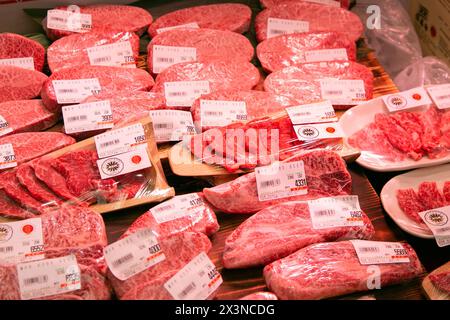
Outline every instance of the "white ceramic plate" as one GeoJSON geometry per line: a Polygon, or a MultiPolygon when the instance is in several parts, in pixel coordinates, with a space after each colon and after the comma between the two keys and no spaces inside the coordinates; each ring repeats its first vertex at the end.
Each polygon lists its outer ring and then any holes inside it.
{"type": "MultiPolygon", "coordinates": [[[[382,156],[378,157],[372,153],[368,152],[362,151],[360,157],[355,161],[360,165],[367,169],[379,172],[391,172],[408,170],[433,166],[444,164],[450,162],[450,154],[446,157],[439,159],[430,159],[426,156],[421,159],[422,160],[416,161],[407,158],[402,161],[394,162],[386,160],[382,156]]],[[[388,113],[387,109],[384,104],[381,98],[377,98],[368,102],[355,107],[345,112],[340,119],[341,126],[346,136],[349,137],[370,124],[374,120],[374,116],[379,113],[388,113]]],[[[344,139],[346,145],[349,146],[347,139],[344,139]]]]}
{"type": "Polygon", "coordinates": [[[420,225],[408,217],[399,206],[396,196],[397,189],[405,189],[412,188],[417,191],[419,186],[423,182],[436,182],[440,191],[442,191],[444,183],[450,180],[450,164],[433,167],[415,170],[395,177],[388,182],[383,188],[380,195],[383,206],[385,210],[401,229],[410,234],[422,238],[429,239],[433,239],[434,237],[430,230],[424,225],[420,225]]]}

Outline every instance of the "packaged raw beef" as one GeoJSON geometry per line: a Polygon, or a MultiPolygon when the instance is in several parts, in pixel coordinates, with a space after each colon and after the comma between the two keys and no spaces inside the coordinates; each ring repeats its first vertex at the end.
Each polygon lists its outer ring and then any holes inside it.
{"type": "Polygon", "coordinates": [[[353,13],[345,9],[328,6],[307,2],[292,2],[276,5],[264,10],[256,16],[255,25],[256,35],[258,41],[262,41],[273,36],[289,33],[311,32],[324,31],[333,31],[346,33],[351,41],[357,41],[363,32],[363,25],[359,17],[353,13]],[[292,20],[287,23],[286,20],[292,20]]]}
{"type": "Polygon", "coordinates": [[[43,131],[55,125],[59,120],[59,116],[47,110],[42,101],[38,99],[32,100],[19,100],[0,103],[0,119],[4,119],[1,124],[0,132],[0,136],[11,134],[34,131],[43,131]]]}
{"type": "Polygon", "coordinates": [[[65,37],[54,42],[47,48],[47,59],[49,67],[52,73],[59,71],[66,68],[80,67],[88,65],[98,65],[131,67],[135,67],[135,62],[139,55],[139,38],[134,32],[101,31],[103,32],[94,31],[89,33],[75,34],[65,37]]]}
{"type": "Polygon", "coordinates": [[[244,33],[248,31],[250,25],[252,13],[251,8],[243,4],[233,3],[222,3],[220,4],[215,4],[191,7],[170,12],[156,19],[149,27],[148,32],[152,38],[156,36],[156,35],[174,27],[184,26],[184,25],[210,29],[226,30],[240,33],[244,33]]]}
{"type": "Polygon", "coordinates": [[[38,97],[44,84],[48,77],[44,74],[38,71],[25,69],[20,67],[7,65],[0,65],[0,103],[16,100],[23,100],[32,99],[38,97]]]}
{"type": "MultiPolygon", "coordinates": [[[[264,277],[269,288],[273,292],[282,300],[313,300],[324,299],[362,291],[384,288],[388,286],[405,282],[420,276],[424,271],[419,259],[411,246],[405,243],[398,244],[401,255],[397,262],[361,264],[353,243],[349,241],[315,244],[302,249],[287,257],[272,263],[264,268],[264,277]]],[[[361,249],[373,247],[372,243],[361,249]]],[[[388,256],[395,256],[395,253],[388,253],[388,256]]]]}
{"type": "Polygon", "coordinates": [[[332,6],[339,6],[339,5],[343,8],[349,8],[350,4],[350,0],[260,0],[260,3],[263,8],[269,8],[281,3],[291,3],[308,2],[315,3],[332,6]]]}
{"type": "Polygon", "coordinates": [[[191,111],[195,125],[199,133],[210,129],[222,127],[234,122],[241,121],[249,121],[283,111],[286,107],[294,105],[296,102],[285,96],[280,96],[261,91],[223,90],[225,91],[218,91],[203,95],[196,99],[191,107],[191,111]],[[244,111],[240,119],[236,116],[240,111],[244,111]],[[234,119],[229,117],[235,115],[234,119]]]}
{"type": "Polygon", "coordinates": [[[8,64],[18,66],[24,66],[29,65],[34,66],[34,70],[42,72],[45,59],[45,48],[38,42],[18,34],[8,33],[0,33],[0,64],[8,64]]]}
{"type": "Polygon", "coordinates": [[[260,201],[258,195],[256,175],[254,172],[244,175],[232,181],[210,188],[205,188],[203,191],[205,197],[214,207],[223,212],[230,213],[244,214],[255,213],[263,209],[271,206],[289,201],[303,201],[326,197],[351,194],[352,186],[352,180],[344,161],[338,154],[332,151],[322,150],[315,150],[311,151],[305,151],[286,162],[303,161],[306,182],[308,186],[308,190],[306,194],[289,197],[270,200],[260,201]]]}
{"type": "Polygon", "coordinates": [[[110,91],[125,90],[130,92],[139,91],[149,91],[154,84],[153,78],[144,70],[132,68],[113,67],[103,66],[87,66],[75,67],[61,70],[52,74],[45,83],[41,93],[43,102],[49,111],[56,112],[61,110],[62,105],[68,105],[75,104],[94,94],[112,92],[110,91]]]}
{"type": "Polygon", "coordinates": [[[277,296],[274,294],[270,292],[255,292],[257,293],[250,294],[243,297],[238,300],[278,300],[277,296]]]}
{"type": "Polygon", "coordinates": [[[430,280],[433,284],[435,286],[441,291],[447,294],[448,295],[450,295],[450,271],[446,271],[438,272],[440,271],[434,272],[432,272],[429,276],[430,280]]]}
{"type": "Polygon", "coordinates": [[[349,39],[345,33],[331,32],[315,32],[290,34],[282,35],[268,39],[260,43],[257,47],[257,56],[263,67],[266,71],[271,72],[276,71],[291,66],[295,66],[303,63],[314,62],[339,61],[345,60],[356,61],[356,45],[354,41],[349,39]]]}
{"type": "Polygon", "coordinates": [[[173,30],[165,32],[154,37],[149,44],[147,48],[148,55],[147,64],[149,72],[155,74],[159,73],[171,65],[182,62],[193,61],[206,61],[218,59],[227,60],[236,60],[251,61],[254,54],[254,48],[247,38],[234,32],[224,30],[204,29],[185,29],[183,30],[173,30]]]}
{"type": "MultiPolygon", "coordinates": [[[[99,5],[80,6],[82,7],[74,6],[60,6],[55,8],[55,10],[68,11],[89,15],[91,20],[91,24],[89,29],[84,31],[85,32],[89,30],[96,31],[106,31],[110,30],[132,32],[142,35],[152,22],[152,17],[150,13],[144,9],[138,7],[132,6],[105,4],[97,4],[99,5]]],[[[68,35],[75,33],[74,31],[66,30],[68,26],[65,24],[63,29],[56,29],[48,28],[49,17],[47,14],[47,17],[42,23],[47,35],[52,41],[68,35]]],[[[58,22],[58,15],[55,15],[53,20],[58,22]]]]}
{"type": "Polygon", "coordinates": [[[297,103],[302,104],[317,101],[324,99],[331,101],[335,109],[347,109],[350,107],[373,98],[373,84],[374,78],[371,70],[364,66],[355,62],[347,61],[334,61],[330,62],[325,62],[307,63],[284,68],[270,74],[264,82],[264,87],[265,91],[275,94],[284,95],[297,101],[297,103]]]}
{"type": "Polygon", "coordinates": [[[306,246],[316,243],[357,239],[370,240],[375,232],[374,228],[370,220],[357,203],[357,197],[342,196],[331,198],[321,199],[309,202],[286,202],[261,210],[243,223],[226,239],[223,257],[224,267],[229,269],[248,268],[267,264],[281,258],[285,257],[306,246]]]}
{"type": "Polygon", "coordinates": [[[189,194],[177,196],[158,205],[152,208],[135,220],[122,236],[125,237],[143,228],[151,228],[155,234],[161,237],[187,231],[192,232],[198,232],[203,233],[208,236],[211,236],[219,230],[219,225],[215,214],[213,210],[207,202],[202,193],[192,193],[189,194]]]}

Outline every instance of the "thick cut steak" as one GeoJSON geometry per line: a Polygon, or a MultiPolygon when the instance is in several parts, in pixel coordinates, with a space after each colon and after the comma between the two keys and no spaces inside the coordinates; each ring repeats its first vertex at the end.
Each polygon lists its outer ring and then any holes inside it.
{"type": "Polygon", "coordinates": [[[20,35],[11,33],[0,33],[0,59],[25,58],[32,57],[34,62],[35,70],[42,71],[44,65],[45,57],[45,48],[38,42],[20,35]]]}
{"type": "Polygon", "coordinates": [[[333,31],[346,33],[351,41],[357,41],[363,32],[363,25],[359,17],[353,13],[345,9],[305,2],[299,3],[290,3],[277,5],[264,10],[256,16],[255,25],[256,35],[258,41],[264,41],[267,37],[268,18],[273,18],[304,21],[309,22],[309,32],[326,31],[333,31]]]}
{"type": "MultiPolygon", "coordinates": [[[[245,102],[247,114],[246,120],[250,121],[255,119],[264,117],[283,110],[287,107],[295,104],[295,101],[293,101],[287,97],[275,95],[266,92],[251,90],[253,91],[246,91],[226,90],[224,91],[219,91],[204,95],[203,95],[194,102],[191,108],[191,114],[192,112],[194,122],[199,131],[206,131],[213,128],[217,128],[214,126],[202,126],[202,122],[201,101],[204,100],[229,101],[234,101],[245,102]]],[[[222,105],[217,111],[222,112],[226,105],[222,105]]]]}
{"type": "Polygon", "coordinates": [[[51,127],[57,123],[59,119],[58,115],[48,111],[41,100],[19,100],[0,103],[0,114],[8,123],[8,128],[14,130],[8,134],[10,134],[33,131],[42,131],[51,127]]]}
{"type": "Polygon", "coordinates": [[[49,67],[52,73],[62,69],[90,65],[90,60],[88,54],[88,48],[124,42],[129,42],[130,46],[133,51],[133,56],[136,62],[139,54],[139,37],[132,32],[125,32],[106,31],[102,32],[93,32],[71,35],[58,40],[52,43],[47,50],[47,59],[49,67]]]}
{"type": "Polygon", "coordinates": [[[238,60],[251,61],[254,55],[254,48],[248,39],[242,35],[230,31],[226,31],[209,29],[184,29],[168,31],[158,35],[151,40],[147,49],[148,55],[147,63],[149,72],[154,73],[153,64],[154,62],[153,49],[155,45],[160,46],[185,47],[196,48],[196,53],[197,61],[205,61],[217,59],[230,60],[238,60]]]}
{"type": "MultiPolygon", "coordinates": [[[[371,274],[368,269],[369,265],[361,265],[353,245],[348,241],[315,244],[300,250],[285,258],[274,262],[264,268],[264,276],[267,285],[281,300],[315,300],[329,298],[357,292],[369,290],[368,285],[371,274]]],[[[411,280],[417,277],[423,272],[423,268],[414,250],[408,244],[402,243],[403,247],[407,250],[410,263],[384,264],[374,265],[379,269],[380,275],[381,288],[411,280]]]]}
{"type": "Polygon", "coordinates": [[[158,29],[177,26],[191,23],[195,23],[201,28],[224,30],[240,33],[244,33],[248,31],[250,25],[252,13],[250,7],[242,4],[226,3],[221,4],[216,4],[192,7],[173,11],[158,18],[150,26],[148,30],[151,37],[155,37],[158,33],[158,29]]]}
{"type": "Polygon", "coordinates": [[[242,300],[278,300],[277,296],[274,294],[270,292],[257,292],[245,296],[239,299],[242,300]]]}
{"type": "MultiPolygon", "coordinates": [[[[153,21],[151,14],[144,9],[138,7],[122,5],[100,4],[96,5],[84,6],[80,7],[80,13],[89,14],[92,16],[92,31],[103,31],[108,30],[134,32],[141,36],[153,21]]],[[[74,32],[46,28],[46,22],[44,19],[43,24],[48,36],[51,40],[55,40],[74,33],[74,32]]],[[[67,10],[66,6],[60,6],[54,9],[67,10]]]]}
{"type": "MultiPolygon", "coordinates": [[[[373,96],[373,75],[369,68],[355,62],[348,61],[344,62],[334,61],[335,62],[307,63],[296,66],[287,67],[272,73],[268,76],[264,82],[264,89],[268,92],[279,95],[284,95],[293,99],[302,104],[322,100],[322,90],[320,80],[330,78],[341,80],[364,80],[365,97],[360,100],[370,100],[373,96]]],[[[353,105],[333,105],[337,109],[345,109],[353,105]]]]}
{"type": "Polygon", "coordinates": [[[58,104],[56,94],[52,82],[54,80],[72,80],[97,78],[100,84],[102,94],[103,93],[120,90],[130,91],[130,95],[135,91],[149,91],[152,87],[154,83],[153,79],[145,70],[119,67],[95,66],[81,66],[83,67],[68,68],[52,74],[45,83],[42,89],[42,99],[46,107],[53,112],[61,111],[61,105],[58,104]]]}
{"type": "Polygon", "coordinates": [[[16,202],[6,195],[6,193],[2,190],[0,190],[0,212],[1,216],[9,218],[18,219],[25,219],[34,217],[33,213],[24,209],[16,202]]]}
{"type": "Polygon", "coordinates": [[[324,197],[350,194],[352,189],[352,182],[351,177],[342,158],[336,153],[332,151],[318,150],[313,150],[296,157],[291,161],[303,161],[308,187],[308,194],[300,196],[293,197],[260,202],[258,198],[255,173],[250,173],[242,176],[230,182],[211,188],[207,188],[203,190],[204,195],[209,202],[216,208],[222,212],[243,214],[250,213],[254,213],[271,206],[289,201],[301,201],[314,199],[324,197]]]}
{"type": "Polygon", "coordinates": [[[54,132],[27,132],[23,133],[18,133],[0,138],[0,144],[12,143],[18,165],[19,164],[26,162],[75,143],[73,138],[62,133],[54,132]]]}
{"type": "Polygon", "coordinates": [[[7,101],[32,99],[38,97],[45,81],[47,80],[47,76],[39,71],[31,70],[13,66],[4,66],[0,66],[0,104],[7,101]]]}
{"type": "Polygon", "coordinates": [[[303,63],[309,62],[307,59],[307,53],[314,50],[333,49],[346,49],[347,54],[349,61],[356,61],[356,46],[355,42],[349,39],[345,33],[331,32],[315,32],[313,33],[300,33],[283,35],[268,39],[260,43],[257,47],[257,56],[264,69],[269,72],[277,71],[286,67],[293,66],[303,63]]]}
{"type": "Polygon", "coordinates": [[[369,240],[374,234],[374,228],[370,220],[365,213],[361,212],[362,226],[342,227],[337,227],[322,229],[314,229],[311,218],[311,214],[308,204],[304,202],[287,202],[264,209],[252,216],[243,223],[226,239],[223,258],[224,267],[229,269],[246,268],[265,265],[278,259],[283,258],[306,246],[316,243],[357,239],[369,240]]]}
{"type": "MultiPolygon", "coordinates": [[[[269,8],[277,5],[281,3],[294,3],[305,2],[309,2],[316,3],[314,2],[320,3],[320,0],[260,0],[260,3],[263,8],[269,8]]],[[[350,2],[350,0],[334,0],[332,1],[339,2],[342,8],[349,8],[350,2]]]]}
{"type": "Polygon", "coordinates": [[[211,243],[206,235],[201,233],[183,232],[166,237],[158,238],[161,249],[165,256],[165,260],[156,264],[124,281],[118,280],[109,270],[108,276],[116,294],[119,298],[123,298],[137,300],[147,300],[154,299],[158,297],[162,299],[172,299],[170,295],[163,286],[166,281],[199,254],[202,252],[208,252],[211,247],[211,243]],[[153,288],[150,290],[144,289],[146,287],[153,288]]]}

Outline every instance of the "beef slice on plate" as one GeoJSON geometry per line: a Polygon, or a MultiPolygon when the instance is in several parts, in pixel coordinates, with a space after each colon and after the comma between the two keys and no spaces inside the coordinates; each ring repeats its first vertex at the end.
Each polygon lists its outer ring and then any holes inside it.
{"type": "Polygon", "coordinates": [[[424,133],[422,137],[422,142],[424,151],[425,151],[430,159],[439,159],[444,157],[448,155],[450,151],[446,148],[445,144],[443,144],[441,128],[442,112],[434,106],[430,106],[426,111],[421,114],[421,118],[424,125],[424,133]]]}
{"type": "Polygon", "coordinates": [[[16,100],[23,100],[32,99],[38,97],[44,84],[47,79],[46,75],[38,71],[26,69],[14,66],[0,65],[0,103],[16,100]]]}
{"type": "Polygon", "coordinates": [[[287,202],[261,210],[245,221],[226,239],[223,257],[224,267],[229,269],[246,268],[265,265],[278,259],[283,258],[306,246],[316,243],[358,239],[370,240],[375,232],[372,223],[365,213],[361,212],[362,226],[333,227],[322,229],[314,229],[308,204],[304,202],[287,202]]]}
{"type": "Polygon", "coordinates": [[[450,205],[450,181],[446,181],[448,182],[445,182],[443,190],[443,193],[447,203],[447,205],[450,205]]]}
{"type": "MultiPolygon", "coordinates": [[[[235,32],[209,29],[183,29],[181,30],[173,30],[162,33],[154,37],[149,44],[147,48],[148,55],[147,62],[149,72],[154,73],[154,63],[158,61],[154,54],[154,46],[188,47],[196,49],[196,61],[205,61],[217,59],[230,60],[238,60],[251,61],[254,54],[254,48],[247,38],[235,32]]],[[[168,58],[163,56],[162,58],[168,58]]]]}
{"type": "MultiPolygon", "coordinates": [[[[295,66],[287,67],[272,73],[264,80],[264,90],[273,94],[286,96],[294,100],[299,104],[303,104],[323,100],[321,84],[320,80],[330,78],[338,80],[362,80],[364,83],[365,96],[363,100],[370,100],[373,96],[373,75],[369,68],[355,62],[347,61],[332,61],[334,62],[312,63],[307,63],[295,66]]],[[[356,103],[346,105],[342,105],[334,104],[335,109],[346,109],[356,103]]]]}
{"type": "Polygon", "coordinates": [[[133,52],[134,59],[136,62],[139,55],[139,38],[134,32],[124,32],[110,31],[94,32],[75,34],[60,39],[52,43],[47,50],[47,59],[49,67],[52,73],[67,68],[79,67],[89,65],[91,64],[88,53],[88,49],[91,48],[106,45],[116,44],[124,42],[128,42],[133,52]]]}
{"type": "Polygon", "coordinates": [[[200,253],[209,251],[211,247],[211,243],[207,236],[201,233],[183,232],[166,237],[162,237],[158,239],[161,249],[165,256],[165,260],[158,263],[124,281],[119,280],[109,270],[108,277],[119,299],[139,300],[162,299],[173,299],[163,286],[165,282],[169,279],[200,253]]]}
{"type": "Polygon", "coordinates": [[[401,112],[398,112],[391,115],[391,118],[401,127],[406,131],[410,138],[412,146],[412,150],[418,153],[424,153],[423,148],[422,137],[424,133],[425,129],[419,113],[405,111],[401,112]]]}
{"type": "Polygon", "coordinates": [[[439,208],[446,206],[446,201],[443,195],[439,190],[436,182],[424,182],[419,185],[418,192],[418,196],[420,200],[423,204],[425,208],[425,210],[429,210],[439,208]]]}
{"type": "Polygon", "coordinates": [[[267,38],[268,18],[274,18],[309,22],[309,32],[326,31],[333,31],[346,33],[351,40],[355,41],[359,39],[363,32],[363,25],[359,17],[353,13],[344,9],[307,2],[300,2],[298,3],[289,3],[277,5],[264,10],[257,15],[255,22],[255,28],[257,40],[262,41],[267,38]]]}
{"type": "MultiPolygon", "coordinates": [[[[191,112],[193,117],[194,123],[199,130],[206,131],[213,128],[217,128],[217,126],[212,126],[202,125],[202,117],[201,102],[202,100],[231,101],[244,102],[245,104],[247,114],[246,121],[250,121],[255,119],[264,117],[283,110],[289,106],[295,105],[295,102],[287,97],[275,95],[266,92],[253,90],[251,91],[229,90],[225,90],[223,91],[217,91],[209,94],[203,95],[194,102],[191,108],[191,112]]],[[[217,111],[222,112],[221,108],[225,108],[226,104],[220,106],[217,111]]]]}
{"type": "MultiPolygon", "coordinates": [[[[41,100],[36,99],[34,100],[19,100],[0,103],[0,116],[4,118],[8,124],[7,129],[12,129],[12,131],[6,134],[19,133],[33,131],[42,131],[51,127],[57,123],[59,119],[59,116],[47,110],[41,100]]],[[[2,135],[1,131],[0,135],[2,135]]]]}
{"type": "MultiPolygon", "coordinates": [[[[277,5],[281,3],[289,3],[308,2],[314,2],[321,3],[321,1],[319,0],[270,0],[260,0],[259,2],[263,8],[269,8],[277,5]]],[[[340,3],[341,8],[349,8],[350,2],[350,0],[332,0],[334,1],[338,3],[340,3]]]]}
{"type": "MultiPolygon", "coordinates": [[[[158,236],[163,237],[182,232],[198,232],[203,233],[208,236],[211,236],[219,230],[219,225],[215,214],[213,210],[206,201],[201,193],[198,193],[199,197],[203,200],[202,206],[202,210],[198,211],[192,208],[191,212],[186,212],[185,215],[174,218],[176,219],[171,218],[160,222],[156,219],[151,210],[148,211],[134,221],[122,236],[125,237],[143,228],[151,228],[158,236]]],[[[171,206],[171,202],[178,197],[172,199],[167,201],[160,205],[160,207],[171,206]]],[[[158,207],[152,209],[156,211],[158,207]]]]}
{"type": "Polygon", "coordinates": [[[274,294],[270,292],[257,292],[245,296],[239,299],[240,300],[278,300],[277,296],[274,294]]]}
{"type": "Polygon", "coordinates": [[[446,149],[450,150],[450,110],[446,110],[448,111],[443,112],[441,119],[441,123],[440,127],[441,133],[441,145],[443,145],[446,149]]]}
{"type": "Polygon", "coordinates": [[[80,67],[76,67],[61,70],[52,74],[45,83],[41,93],[44,104],[51,112],[60,112],[62,105],[58,103],[56,93],[52,81],[55,80],[69,80],[92,79],[98,79],[101,89],[101,93],[121,90],[129,91],[131,96],[134,91],[148,91],[152,88],[154,81],[152,77],[144,70],[133,68],[112,67],[102,66],[84,66],[80,67]]]}
{"type": "MultiPolygon", "coordinates": [[[[91,31],[101,31],[108,30],[132,32],[142,35],[153,21],[151,14],[145,9],[133,6],[106,4],[96,4],[98,5],[80,6],[80,13],[92,15],[92,27],[91,31]]],[[[51,29],[46,28],[46,19],[43,22],[47,35],[52,41],[74,33],[70,31],[51,29]]],[[[63,10],[67,10],[67,6],[59,6],[54,9],[63,10]]]]}
{"type": "Polygon", "coordinates": [[[245,5],[236,3],[224,3],[220,4],[215,4],[191,7],[170,12],[156,19],[149,27],[148,32],[153,39],[158,33],[158,29],[188,24],[195,23],[201,28],[233,31],[239,33],[244,33],[248,31],[250,25],[252,13],[251,8],[245,5]]]}
{"type": "MultiPolygon", "coordinates": [[[[315,244],[302,249],[285,258],[275,261],[264,268],[264,276],[267,286],[282,300],[318,300],[369,290],[368,285],[372,273],[368,271],[368,265],[361,265],[353,245],[348,241],[315,244]]],[[[380,275],[381,288],[411,280],[420,276],[424,270],[417,255],[409,244],[401,243],[408,253],[409,263],[374,264],[379,269],[380,275]]]]}
{"type": "Polygon", "coordinates": [[[35,70],[41,72],[43,68],[45,59],[45,48],[38,42],[18,34],[10,33],[0,33],[0,60],[3,59],[26,58],[32,57],[33,59],[35,70]]]}
{"type": "Polygon", "coordinates": [[[442,272],[434,272],[430,274],[429,278],[433,284],[435,286],[440,290],[448,294],[450,294],[450,271],[446,271],[442,272]]]}
{"type": "Polygon", "coordinates": [[[412,188],[408,189],[401,189],[397,190],[397,194],[396,195],[399,206],[406,215],[415,222],[420,224],[424,224],[423,220],[418,213],[427,210],[423,202],[412,188]]]}
{"type": "Polygon", "coordinates": [[[349,39],[345,33],[333,32],[312,32],[310,33],[301,33],[282,35],[268,39],[260,43],[257,47],[257,56],[263,67],[266,71],[271,72],[279,70],[287,67],[309,62],[308,57],[308,53],[312,51],[328,49],[345,49],[349,61],[356,61],[356,45],[354,41],[349,39]]]}
{"type": "Polygon", "coordinates": [[[214,207],[223,212],[243,214],[254,213],[271,206],[289,201],[300,201],[316,199],[322,197],[343,195],[350,194],[352,189],[352,181],[343,159],[336,153],[332,151],[319,150],[307,151],[289,161],[303,161],[304,165],[308,189],[308,193],[303,195],[267,201],[259,201],[258,197],[255,173],[250,173],[242,176],[230,182],[211,188],[205,188],[203,191],[205,197],[214,207]]]}

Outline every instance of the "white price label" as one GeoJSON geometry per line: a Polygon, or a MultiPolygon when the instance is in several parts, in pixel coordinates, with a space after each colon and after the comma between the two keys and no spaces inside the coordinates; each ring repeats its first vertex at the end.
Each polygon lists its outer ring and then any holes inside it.
{"type": "Polygon", "coordinates": [[[286,110],[291,120],[294,125],[299,124],[321,123],[328,122],[336,122],[338,119],[335,112],[331,102],[326,100],[321,102],[290,107],[286,108],[286,110]]]}
{"type": "Polygon", "coordinates": [[[149,210],[155,219],[159,224],[171,221],[187,216],[191,216],[196,217],[202,214],[202,213],[206,208],[203,200],[196,192],[191,194],[177,196],[165,202],[154,207],[149,210]]]}
{"type": "Polygon", "coordinates": [[[221,127],[226,126],[232,123],[243,121],[247,121],[247,114],[246,103],[243,101],[230,101],[210,100],[206,100],[200,99],[201,125],[203,127],[221,127]]]}
{"type": "Polygon", "coordinates": [[[314,124],[304,125],[294,125],[294,130],[297,136],[300,141],[306,141],[322,139],[336,139],[345,137],[345,134],[338,122],[333,123],[314,124]]]}
{"type": "Polygon", "coordinates": [[[147,143],[144,129],[141,123],[136,124],[112,130],[96,136],[94,138],[99,159],[114,156],[122,153],[126,153],[134,150],[135,147],[141,144],[147,145],[147,143]]]}
{"type": "Polygon", "coordinates": [[[395,242],[380,242],[376,241],[356,240],[351,240],[351,242],[354,247],[357,254],[359,260],[362,265],[391,264],[392,263],[409,263],[410,259],[407,251],[401,243],[395,242]]]}
{"type": "Polygon", "coordinates": [[[407,109],[415,108],[423,106],[433,104],[427,92],[423,87],[413,89],[398,93],[384,96],[382,98],[386,106],[390,112],[395,112],[407,109]]]}
{"type": "Polygon", "coordinates": [[[172,65],[179,63],[193,61],[197,61],[197,49],[194,47],[179,47],[175,46],[153,45],[153,54],[152,58],[153,68],[153,73],[157,74],[161,72],[172,65]]]}
{"type": "Polygon", "coordinates": [[[358,104],[366,100],[366,95],[364,81],[362,80],[350,80],[328,79],[320,79],[322,99],[329,100],[331,101],[333,105],[349,105],[358,104]]]}
{"type": "Polygon", "coordinates": [[[164,286],[175,300],[204,300],[210,296],[223,282],[222,278],[220,274],[213,263],[209,258],[206,253],[202,252],[165,283],[164,286]]]}
{"type": "Polygon", "coordinates": [[[96,66],[110,66],[121,67],[136,68],[136,63],[132,47],[130,41],[122,41],[117,43],[109,44],[87,48],[87,52],[89,59],[91,65],[96,66]]]}
{"type": "Polygon", "coordinates": [[[60,105],[61,104],[79,103],[87,97],[93,95],[99,94],[101,91],[101,87],[98,78],[92,78],[88,79],[64,80],[52,80],[52,84],[54,89],[57,101],[60,105]]]}
{"type": "Polygon", "coordinates": [[[198,24],[196,22],[192,22],[192,23],[183,24],[169,27],[161,28],[160,28],[156,30],[157,34],[160,34],[167,31],[182,29],[198,29],[200,28],[198,24]]]}
{"type": "Polygon", "coordinates": [[[321,198],[316,200],[309,200],[308,204],[310,212],[312,224],[314,229],[322,229],[338,227],[364,226],[363,217],[363,213],[359,204],[358,196],[338,196],[336,197],[321,198]]]}
{"type": "Polygon", "coordinates": [[[0,136],[2,136],[12,132],[13,130],[9,125],[9,123],[4,117],[0,115],[0,136]]]}
{"type": "Polygon", "coordinates": [[[44,244],[41,218],[34,218],[16,222],[4,223],[0,223],[0,260],[14,263],[21,262],[39,260],[44,258],[44,244]]]}
{"type": "Polygon", "coordinates": [[[156,142],[178,141],[182,140],[186,136],[196,134],[195,126],[194,125],[191,112],[187,111],[177,110],[153,110],[149,112],[152,119],[156,142]]]}
{"type": "Polygon", "coordinates": [[[34,58],[32,57],[23,57],[19,58],[1,59],[0,60],[0,65],[5,65],[18,67],[30,70],[35,70],[34,63],[34,58]]]}
{"type": "Polygon", "coordinates": [[[439,247],[450,246],[450,205],[445,207],[440,208],[418,213],[422,219],[433,233],[435,237],[437,243],[439,247]]]}
{"type": "Polygon", "coordinates": [[[47,10],[47,28],[81,33],[90,31],[92,28],[92,16],[89,14],[83,14],[76,12],[65,10],[61,10],[56,9],[52,10],[47,10]]]}
{"type": "Polygon", "coordinates": [[[123,281],[159,263],[165,260],[165,256],[156,237],[151,229],[146,228],[144,229],[139,229],[134,233],[105,247],[104,252],[105,259],[108,266],[111,271],[118,279],[123,281]]]}
{"type": "Polygon", "coordinates": [[[347,51],[345,48],[339,48],[337,49],[326,49],[306,51],[305,54],[305,61],[308,62],[316,62],[337,61],[346,61],[348,60],[348,56],[347,51]]]}
{"type": "Polygon", "coordinates": [[[10,142],[6,144],[1,144],[0,147],[0,170],[16,167],[18,165],[17,162],[13,146],[10,142]]]}
{"type": "Polygon", "coordinates": [[[147,150],[147,144],[142,144],[135,147],[132,151],[97,160],[97,165],[99,169],[100,173],[102,179],[107,179],[118,176],[133,172],[139,171],[151,167],[151,162],[147,150]]]}
{"type": "Polygon", "coordinates": [[[439,85],[428,87],[427,90],[429,94],[438,108],[441,109],[446,109],[450,108],[450,84],[442,84],[444,85],[439,85]]]}
{"type": "Polygon", "coordinates": [[[294,162],[282,163],[277,162],[271,165],[263,167],[259,167],[255,169],[257,185],[257,189],[259,201],[266,201],[308,194],[307,181],[303,161],[294,162]]]}
{"type": "Polygon", "coordinates": [[[177,107],[191,107],[194,101],[202,95],[210,93],[210,88],[209,81],[178,81],[174,82],[165,82],[164,87],[166,102],[166,106],[177,107]]]}
{"type": "Polygon", "coordinates": [[[21,299],[24,300],[39,298],[53,295],[62,294],[81,289],[81,273],[75,255],[71,255],[63,257],[36,261],[18,264],[17,266],[18,280],[20,289],[21,299]]]}
{"type": "Polygon", "coordinates": [[[283,19],[269,17],[267,25],[267,38],[270,38],[286,34],[301,33],[309,32],[309,23],[310,22],[306,21],[283,19]]]}
{"type": "Polygon", "coordinates": [[[340,7],[340,1],[332,0],[305,0],[303,1],[314,3],[321,4],[334,7],[340,7]]]}
{"type": "Polygon", "coordinates": [[[67,134],[112,128],[114,125],[112,112],[110,102],[109,100],[66,106],[62,108],[64,123],[64,129],[67,134]]]}

